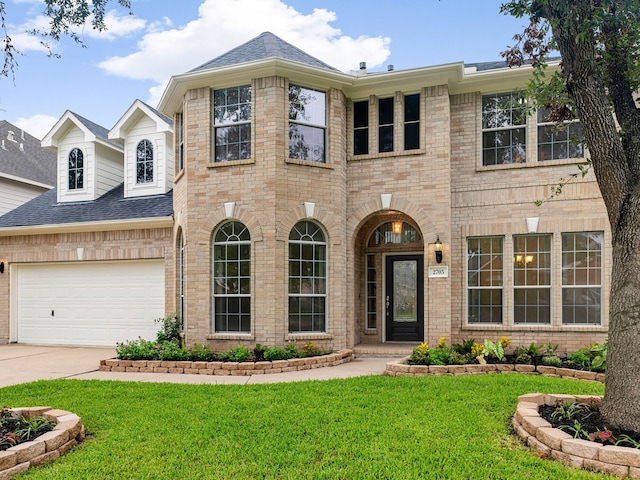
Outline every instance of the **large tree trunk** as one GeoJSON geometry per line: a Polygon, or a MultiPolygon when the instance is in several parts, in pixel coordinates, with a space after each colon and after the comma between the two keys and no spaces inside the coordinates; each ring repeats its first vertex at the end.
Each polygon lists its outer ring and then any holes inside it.
{"type": "MultiPolygon", "coordinates": [[[[605,394],[601,410],[607,421],[614,427],[640,432],[640,199],[638,142],[639,134],[637,109],[632,98],[633,93],[624,79],[624,70],[627,60],[617,55],[616,32],[612,34],[613,45],[604,44],[610,57],[605,67],[599,63],[595,32],[585,35],[584,26],[591,17],[593,5],[589,0],[554,0],[540,4],[540,14],[549,20],[563,60],[563,74],[567,82],[567,92],[575,103],[585,134],[585,140],[590,153],[593,169],[607,209],[612,235],[613,250],[609,318],[609,332],[605,394]],[[612,83],[606,89],[602,74],[603,70],[612,83]],[[618,129],[611,110],[612,103],[622,132],[618,129]]],[[[600,38],[607,42],[606,25],[600,38]]]]}

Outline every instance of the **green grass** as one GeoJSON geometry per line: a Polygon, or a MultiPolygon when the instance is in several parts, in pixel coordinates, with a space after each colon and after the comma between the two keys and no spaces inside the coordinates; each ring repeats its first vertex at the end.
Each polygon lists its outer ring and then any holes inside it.
{"type": "Polygon", "coordinates": [[[520,374],[494,374],[480,376],[395,378],[376,376],[339,380],[257,385],[194,385],[66,380],[42,381],[0,389],[0,404],[14,407],[46,405],[71,411],[82,417],[89,436],[85,442],[55,462],[26,472],[20,479],[363,479],[601,479],[609,477],[566,467],[553,461],[539,459],[535,453],[520,444],[510,433],[509,424],[519,395],[533,392],[581,394],[602,394],[601,384],[520,374]]]}

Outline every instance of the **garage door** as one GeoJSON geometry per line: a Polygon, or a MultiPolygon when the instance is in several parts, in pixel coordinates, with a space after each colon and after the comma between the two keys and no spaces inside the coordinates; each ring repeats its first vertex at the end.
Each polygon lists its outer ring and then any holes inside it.
{"type": "Polygon", "coordinates": [[[164,261],[141,261],[135,262],[121,261],[117,262],[95,262],[18,265],[12,266],[12,305],[15,314],[12,319],[17,332],[17,341],[21,343],[57,345],[115,346],[117,342],[139,338],[154,339],[158,328],[153,319],[164,317],[164,261]]]}

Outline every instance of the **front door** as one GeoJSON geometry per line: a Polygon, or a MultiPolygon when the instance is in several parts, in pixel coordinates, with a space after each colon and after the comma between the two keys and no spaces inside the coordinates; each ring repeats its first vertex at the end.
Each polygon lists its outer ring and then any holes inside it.
{"type": "Polygon", "coordinates": [[[386,257],[385,300],[386,330],[386,341],[405,341],[410,342],[423,341],[424,337],[423,306],[424,291],[423,262],[423,255],[395,255],[386,257]]]}

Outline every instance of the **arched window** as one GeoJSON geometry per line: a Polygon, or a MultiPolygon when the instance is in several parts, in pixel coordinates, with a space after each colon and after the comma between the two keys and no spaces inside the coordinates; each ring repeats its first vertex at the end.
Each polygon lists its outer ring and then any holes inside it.
{"type": "Polygon", "coordinates": [[[250,332],[251,326],[251,272],[250,253],[251,249],[250,234],[245,225],[236,221],[231,221],[222,225],[215,233],[213,245],[213,304],[214,332],[250,332]]]}
{"type": "Polygon", "coordinates": [[[309,221],[301,221],[296,224],[291,231],[289,239],[289,331],[293,333],[306,332],[326,332],[326,324],[327,260],[325,235],[318,225],[309,221]]]}
{"type": "Polygon", "coordinates": [[[153,150],[153,144],[148,140],[144,139],[138,143],[136,151],[136,183],[139,184],[150,183],[154,181],[153,172],[154,167],[153,150]]]}
{"type": "Polygon", "coordinates": [[[393,221],[384,223],[377,227],[369,239],[368,246],[372,247],[388,245],[415,243],[422,240],[420,233],[409,223],[401,221],[393,221]]]}
{"type": "Polygon", "coordinates": [[[83,189],[83,152],[78,148],[71,149],[68,159],[68,189],[70,190],[83,189]]]}

